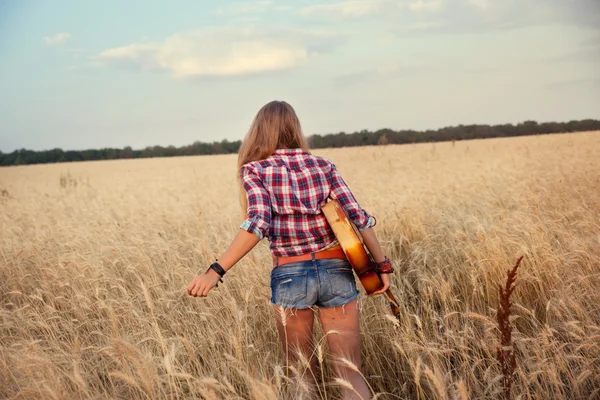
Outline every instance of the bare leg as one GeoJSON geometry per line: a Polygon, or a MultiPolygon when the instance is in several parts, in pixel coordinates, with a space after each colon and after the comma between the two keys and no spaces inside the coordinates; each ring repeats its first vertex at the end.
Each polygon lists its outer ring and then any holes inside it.
{"type": "Polygon", "coordinates": [[[371,393],[366,382],[360,372],[361,362],[359,324],[359,311],[357,307],[357,299],[342,307],[320,308],[319,315],[323,329],[326,334],[329,348],[333,361],[334,369],[336,376],[350,383],[354,390],[348,388],[342,387],[342,393],[343,399],[359,399],[366,400],[371,398],[371,393]],[[343,358],[347,362],[342,362],[343,358]]]}
{"type": "Polygon", "coordinates": [[[284,351],[286,367],[293,366],[299,368],[298,375],[308,383],[308,389],[312,390],[315,385],[315,358],[313,355],[313,337],[314,313],[312,309],[288,309],[278,306],[274,306],[273,309],[277,323],[277,327],[284,351]],[[299,357],[299,352],[301,352],[303,360],[299,357]]]}

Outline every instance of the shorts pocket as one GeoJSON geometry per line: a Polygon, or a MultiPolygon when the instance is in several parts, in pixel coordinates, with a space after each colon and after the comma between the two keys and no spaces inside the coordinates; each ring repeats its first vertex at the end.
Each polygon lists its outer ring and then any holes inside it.
{"type": "Polygon", "coordinates": [[[293,303],[307,297],[307,271],[304,272],[299,272],[278,274],[272,277],[271,284],[273,299],[276,303],[287,303],[285,304],[293,303]]]}
{"type": "Polygon", "coordinates": [[[342,268],[335,268],[327,269],[331,291],[332,295],[336,296],[347,297],[352,295],[356,292],[356,287],[353,272],[351,268],[344,267],[342,268]]]}

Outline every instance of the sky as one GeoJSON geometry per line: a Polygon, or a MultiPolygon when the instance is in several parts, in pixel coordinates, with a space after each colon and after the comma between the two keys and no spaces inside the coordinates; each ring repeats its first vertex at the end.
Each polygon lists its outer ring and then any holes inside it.
{"type": "Polygon", "coordinates": [[[297,110],[305,135],[382,129],[435,129],[450,125],[480,123],[518,123],[526,120],[557,121],[600,117],[600,0],[326,0],[242,1],[134,0],[38,1],[0,0],[0,150],[59,148],[77,150],[106,147],[182,146],[192,143],[242,139],[259,108],[271,100],[286,100],[297,110]]]}

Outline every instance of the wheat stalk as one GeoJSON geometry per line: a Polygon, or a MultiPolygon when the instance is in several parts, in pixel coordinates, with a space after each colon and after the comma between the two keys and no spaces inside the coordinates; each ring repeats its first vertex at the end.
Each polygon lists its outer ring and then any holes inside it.
{"type": "Polygon", "coordinates": [[[516,361],[514,344],[512,341],[512,326],[510,322],[511,308],[511,304],[510,298],[515,288],[517,271],[524,256],[520,256],[517,260],[513,268],[507,272],[507,276],[505,286],[498,285],[499,295],[499,303],[497,311],[497,319],[500,335],[500,346],[497,351],[497,358],[500,364],[503,378],[502,379],[504,398],[510,400],[514,374],[516,366],[516,361]]]}

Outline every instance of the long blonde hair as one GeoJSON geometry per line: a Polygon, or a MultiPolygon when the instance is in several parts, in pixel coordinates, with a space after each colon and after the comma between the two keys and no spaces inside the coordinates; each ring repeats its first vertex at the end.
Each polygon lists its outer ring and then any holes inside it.
{"type": "Polygon", "coordinates": [[[238,155],[237,176],[240,181],[240,202],[245,216],[247,205],[247,200],[241,182],[241,171],[243,166],[249,162],[261,160],[267,158],[278,149],[288,148],[289,149],[300,148],[308,152],[309,148],[308,142],[302,131],[300,122],[293,107],[284,101],[272,101],[263,106],[256,115],[240,147],[238,155]]]}

